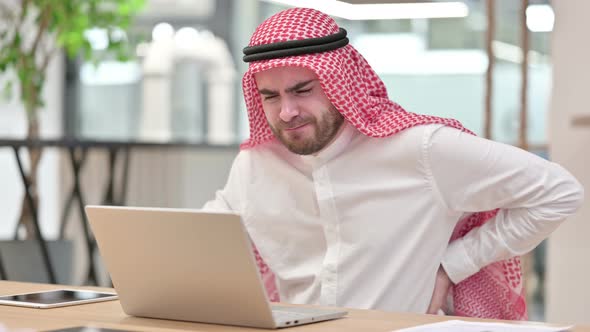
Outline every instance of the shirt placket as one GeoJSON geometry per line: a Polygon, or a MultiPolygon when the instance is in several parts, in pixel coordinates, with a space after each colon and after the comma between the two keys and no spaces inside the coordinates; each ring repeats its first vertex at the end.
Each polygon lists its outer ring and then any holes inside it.
{"type": "Polygon", "coordinates": [[[318,205],[326,242],[327,248],[324,260],[320,274],[321,286],[320,305],[326,305],[333,306],[337,305],[338,277],[338,262],[340,247],[340,229],[335,206],[334,195],[327,166],[325,165],[317,168],[313,173],[314,183],[318,205]]]}

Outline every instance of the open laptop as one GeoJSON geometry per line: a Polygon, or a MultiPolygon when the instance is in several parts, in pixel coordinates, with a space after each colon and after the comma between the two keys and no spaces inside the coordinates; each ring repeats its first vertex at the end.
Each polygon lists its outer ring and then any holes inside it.
{"type": "Polygon", "coordinates": [[[348,312],[340,310],[330,310],[302,307],[270,306],[252,251],[250,240],[239,216],[235,214],[205,212],[197,210],[95,206],[86,206],[86,212],[100,251],[119,297],[123,309],[128,315],[157,318],[263,328],[282,328],[338,318],[343,316],[348,312]]]}

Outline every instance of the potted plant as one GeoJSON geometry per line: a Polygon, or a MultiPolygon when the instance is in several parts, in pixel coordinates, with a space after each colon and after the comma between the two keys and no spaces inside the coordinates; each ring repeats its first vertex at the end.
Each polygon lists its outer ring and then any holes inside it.
{"type": "MultiPolygon", "coordinates": [[[[87,60],[98,62],[102,56],[114,55],[120,60],[127,59],[128,51],[125,38],[121,38],[121,32],[127,28],[135,14],[142,8],[145,0],[10,0],[0,2],[0,74],[9,77],[4,89],[4,95],[9,98],[13,90],[17,90],[27,117],[27,139],[34,140],[39,138],[39,112],[43,107],[42,90],[44,86],[48,64],[57,53],[62,51],[69,57],[83,56],[87,60]],[[87,31],[94,28],[100,28],[107,32],[109,41],[107,49],[100,53],[94,52],[87,36],[87,31]]],[[[34,204],[38,204],[36,188],[36,175],[41,155],[41,149],[32,148],[27,151],[30,161],[29,178],[34,204]]],[[[34,234],[31,209],[23,197],[18,226],[25,226],[27,238],[32,238],[34,234]]]]}

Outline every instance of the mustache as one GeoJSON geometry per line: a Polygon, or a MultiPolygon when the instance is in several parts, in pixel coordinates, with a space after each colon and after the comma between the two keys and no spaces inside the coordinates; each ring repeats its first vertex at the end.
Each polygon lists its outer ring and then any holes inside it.
{"type": "Polygon", "coordinates": [[[281,129],[287,130],[296,128],[310,123],[315,123],[314,119],[305,118],[301,118],[297,117],[288,122],[281,122],[281,126],[280,124],[281,129]]]}

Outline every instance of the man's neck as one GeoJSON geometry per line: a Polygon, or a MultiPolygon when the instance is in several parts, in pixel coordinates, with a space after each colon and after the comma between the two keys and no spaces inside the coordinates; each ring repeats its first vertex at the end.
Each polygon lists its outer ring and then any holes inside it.
{"type": "Polygon", "coordinates": [[[348,145],[354,134],[355,130],[354,126],[345,121],[339,129],[337,133],[334,137],[329,144],[328,144],[321,150],[316,153],[309,155],[304,155],[300,156],[300,160],[309,165],[319,165],[324,163],[332,159],[343,152],[348,145]]]}
{"type": "Polygon", "coordinates": [[[341,137],[343,132],[348,124],[349,123],[345,120],[344,120],[341,125],[337,132],[331,140],[320,150],[312,154],[315,158],[316,157],[324,151],[330,149],[330,145],[331,146],[341,137]]]}

